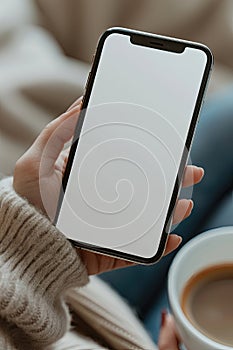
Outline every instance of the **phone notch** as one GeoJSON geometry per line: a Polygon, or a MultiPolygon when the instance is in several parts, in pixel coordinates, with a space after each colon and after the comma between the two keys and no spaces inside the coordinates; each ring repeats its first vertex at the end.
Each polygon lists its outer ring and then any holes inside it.
{"type": "Polygon", "coordinates": [[[130,42],[135,45],[138,45],[162,50],[167,51],[178,53],[180,53],[184,52],[185,48],[185,44],[182,42],[177,41],[167,38],[165,40],[164,36],[162,39],[160,36],[146,36],[148,37],[138,34],[132,34],[130,37],[130,42]]]}

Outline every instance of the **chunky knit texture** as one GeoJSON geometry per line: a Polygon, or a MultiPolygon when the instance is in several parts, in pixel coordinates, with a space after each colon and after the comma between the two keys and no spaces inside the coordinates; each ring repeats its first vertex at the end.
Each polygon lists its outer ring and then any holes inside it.
{"type": "Polygon", "coordinates": [[[5,179],[0,182],[0,350],[98,350],[102,349],[129,350],[157,350],[155,346],[141,324],[136,318],[130,309],[118,295],[102,281],[96,277],[92,277],[89,283],[86,269],[76,252],[62,234],[41,214],[24,199],[18,196],[12,188],[12,179],[5,179]],[[65,300],[74,314],[75,327],[70,327],[70,314],[65,300]]]}
{"type": "Polygon", "coordinates": [[[69,243],[44,216],[39,213],[23,199],[16,195],[11,186],[11,179],[2,180],[0,191],[0,315],[1,319],[0,332],[1,349],[33,349],[37,346],[43,346],[53,343],[64,335],[68,328],[70,319],[67,307],[62,297],[65,291],[74,286],[82,286],[88,282],[87,272],[76,252],[69,243]]]}

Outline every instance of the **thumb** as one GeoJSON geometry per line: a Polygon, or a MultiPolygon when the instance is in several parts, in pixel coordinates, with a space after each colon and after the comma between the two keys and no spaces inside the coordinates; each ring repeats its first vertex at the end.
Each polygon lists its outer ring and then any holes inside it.
{"type": "Polygon", "coordinates": [[[63,114],[59,117],[48,124],[43,130],[38,137],[34,143],[33,147],[36,154],[34,153],[37,159],[41,164],[42,168],[41,171],[47,173],[53,170],[57,159],[64,147],[65,143],[69,141],[72,137],[74,133],[80,110],[80,104],[73,109],[63,114]]]}
{"type": "Polygon", "coordinates": [[[164,311],[162,311],[161,318],[161,328],[158,343],[159,350],[179,350],[179,337],[178,337],[175,325],[174,320],[171,315],[168,314],[164,311]]]}

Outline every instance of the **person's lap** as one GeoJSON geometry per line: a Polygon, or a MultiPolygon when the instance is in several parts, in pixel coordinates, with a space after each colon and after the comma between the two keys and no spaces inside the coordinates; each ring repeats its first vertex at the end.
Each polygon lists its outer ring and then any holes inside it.
{"type": "MultiPolygon", "coordinates": [[[[212,97],[204,107],[201,115],[200,122],[197,129],[191,153],[191,163],[201,166],[205,169],[205,176],[201,184],[195,187],[192,195],[195,205],[192,215],[176,228],[176,232],[180,234],[183,238],[183,244],[199,233],[211,228],[229,225],[233,225],[233,152],[231,152],[233,140],[233,88],[218,96],[212,97]]],[[[153,334],[153,338],[156,340],[160,323],[159,319],[161,309],[169,307],[166,294],[166,279],[168,270],[176,251],[168,256],[163,258],[159,263],[151,266],[137,266],[115,271],[102,275],[101,278],[111,284],[137,311],[139,315],[143,320],[148,330],[153,334]]],[[[183,191],[182,196],[186,195],[190,196],[190,190],[183,191]]]]}

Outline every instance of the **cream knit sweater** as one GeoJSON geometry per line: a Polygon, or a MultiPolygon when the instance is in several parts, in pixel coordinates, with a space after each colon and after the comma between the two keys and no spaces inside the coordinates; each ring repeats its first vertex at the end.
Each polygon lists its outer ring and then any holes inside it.
{"type": "Polygon", "coordinates": [[[44,349],[56,350],[81,349],[115,349],[119,350],[134,349],[152,350],[156,348],[139,322],[134,316],[126,304],[113,291],[97,278],[92,278],[90,283],[84,288],[88,281],[87,271],[77,253],[61,233],[41,214],[24,199],[18,196],[12,188],[12,178],[0,181],[0,350],[17,349],[23,350],[44,349]],[[75,314],[75,328],[70,328],[70,313],[66,303],[68,303],[75,314]]]}

